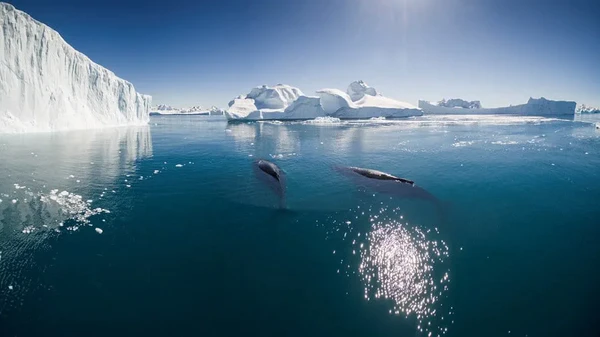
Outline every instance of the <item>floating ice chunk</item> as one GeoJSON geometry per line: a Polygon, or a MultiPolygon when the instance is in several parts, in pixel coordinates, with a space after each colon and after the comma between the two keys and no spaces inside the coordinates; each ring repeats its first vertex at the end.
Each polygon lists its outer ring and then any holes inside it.
{"type": "Polygon", "coordinates": [[[155,171],[152,173],[157,174],[161,171],[157,170],[153,170],[155,171]]]}
{"type": "Polygon", "coordinates": [[[9,290],[13,290],[15,288],[11,285],[9,285],[8,288],[9,290]]]}
{"type": "Polygon", "coordinates": [[[140,175],[139,180],[143,180],[144,179],[142,175],[141,177],[140,175]]]}
{"type": "Polygon", "coordinates": [[[90,203],[94,202],[93,201],[92,199],[89,199],[85,202],[90,203]]]}
{"type": "Polygon", "coordinates": [[[102,234],[103,232],[104,231],[100,228],[95,228],[95,230],[98,234],[102,234]]]}
{"type": "Polygon", "coordinates": [[[26,226],[22,231],[22,233],[27,234],[32,233],[35,229],[35,227],[30,225],[31,226],[26,226]]]}
{"type": "Polygon", "coordinates": [[[179,168],[184,166],[181,164],[177,164],[174,166],[179,168]]]}
{"type": "Polygon", "coordinates": [[[16,199],[12,199],[12,203],[15,204],[17,203],[17,200],[16,199]]]}
{"type": "Polygon", "coordinates": [[[132,186],[128,184],[128,185],[125,186],[128,188],[130,188],[132,186]]]}
{"type": "Polygon", "coordinates": [[[68,179],[69,178],[75,178],[75,176],[73,175],[69,175],[68,179]]]}

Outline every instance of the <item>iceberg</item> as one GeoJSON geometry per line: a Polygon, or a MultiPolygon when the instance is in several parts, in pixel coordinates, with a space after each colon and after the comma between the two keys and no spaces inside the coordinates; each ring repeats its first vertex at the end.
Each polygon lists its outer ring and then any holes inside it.
{"type": "Polygon", "coordinates": [[[167,105],[159,105],[150,109],[150,115],[206,115],[204,116],[213,115],[223,115],[223,110],[213,105],[210,109],[206,109],[201,106],[194,106],[187,108],[180,109],[167,105]]]}
{"type": "Polygon", "coordinates": [[[376,117],[396,118],[422,115],[422,110],[410,104],[394,100],[383,96],[363,81],[357,81],[350,84],[346,92],[336,89],[324,89],[317,91],[317,96],[305,96],[300,89],[287,85],[279,84],[272,87],[266,86],[256,87],[247,95],[238,96],[229,102],[229,107],[225,112],[227,119],[231,121],[240,120],[244,121],[259,120],[308,120],[325,117],[330,117],[342,119],[366,119],[376,117]]]}
{"type": "Polygon", "coordinates": [[[571,101],[558,101],[550,100],[543,97],[538,99],[534,98],[530,98],[526,104],[505,107],[491,108],[481,108],[479,101],[468,102],[460,99],[455,99],[447,101],[443,100],[446,104],[433,103],[422,100],[419,101],[419,106],[423,111],[424,114],[455,114],[459,115],[498,114],[532,116],[544,116],[567,115],[572,115],[575,113],[576,103],[571,101]],[[456,102],[456,104],[449,106],[447,102],[456,102]],[[461,102],[466,102],[468,106],[466,107],[461,102]]]}
{"type": "Polygon", "coordinates": [[[227,120],[297,120],[312,119],[325,116],[318,97],[305,96],[300,89],[287,85],[280,84],[270,87],[265,85],[252,89],[250,93],[233,99],[229,104],[229,108],[224,112],[227,120]]]}
{"type": "Polygon", "coordinates": [[[575,113],[584,113],[582,114],[591,113],[600,113],[600,108],[590,107],[592,106],[587,106],[584,104],[580,104],[582,105],[577,106],[575,113]]]}
{"type": "Polygon", "coordinates": [[[384,117],[385,118],[399,118],[415,116],[420,116],[423,114],[420,108],[405,102],[398,101],[384,96],[377,92],[374,88],[370,87],[363,81],[355,81],[349,85],[346,92],[336,89],[322,89],[316,92],[320,97],[323,108],[327,116],[336,117],[342,119],[364,119],[384,117]]]}
{"type": "Polygon", "coordinates": [[[112,72],[94,62],[71,46],[54,30],[7,3],[0,3],[0,133],[6,133],[86,129],[108,126],[148,124],[151,96],[138,94],[132,84],[118,77],[112,72]]]}

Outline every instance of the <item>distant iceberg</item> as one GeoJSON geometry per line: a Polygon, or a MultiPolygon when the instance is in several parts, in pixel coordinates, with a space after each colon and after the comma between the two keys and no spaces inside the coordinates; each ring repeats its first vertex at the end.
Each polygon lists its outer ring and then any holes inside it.
{"type": "Polygon", "coordinates": [[[531,98],[524,104],[506,107],[492,108],[482,108],[479,101],[468,102],[460,99],[444,100],[437,103],[433,103],[421,100],[419,102],[419,106],[423,111],[424,114],[456,114],[460,115],[477,114],[506,114],[513,115],[536,116],[571,115],[575,114],[576,103],[569,101],[553,101],[542,97],[538,99],[531,98]]]}
{"type": "Polygon", "coordinates": [[[600,108],[590,107],[592,106],[587,106],[584,104],[577,106],[575,113],[600,113],[600,108]]]}
{"type": "Polygon", "coordinates": [[[218,108],[214,106],[208,109],[204,108],[201,106],[194,106],[187,108],[180,109],[167,105],[158,105],[150,109],[150,115],[206,115],[204,116],[213,115],[223,115],[223,110],[218,108]]]}
{"type": "Polygon", "coordinates": [[[65,42],[58,32],[32,18],[27,14],[6,3],[0,3],[0,132],[25,132],[96,128],[106,126],[146,124],[149,120],[150,96],[139,94],[131,83],[119,78],[115,74],[92,61],[65,42]]]}
{"type": "Polygon", "coordinates": [[[331,117],[343,119],[359,119],[377,117],[397,118],[422,115],[422,110],[412,105],[385,97],[362,81],[357,81],[350,84],[346,92],[335,89],[324,89],[317,91],[318,96],[307,96],[298,88],[282,84],[271,87],[265,85],[255,88],[247,95],[238,96],[230,102],[225,114],[228,120],[306,120],[324,117],[331,117]]]}

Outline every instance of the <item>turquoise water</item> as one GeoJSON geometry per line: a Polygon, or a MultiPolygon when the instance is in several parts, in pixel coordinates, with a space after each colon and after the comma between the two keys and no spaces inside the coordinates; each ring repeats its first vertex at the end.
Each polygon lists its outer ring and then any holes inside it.
{"type": "Polygon", "coordinates": [[[152,117],[149,127],[44,134],[0,135],[0,336],[166,336],[598,336],[600,326],[596,318],[600,279],[600,206],[600,132],[588,123],[529,117],[427,117],[398,121],[364,121],[325,123],[257,123],[229,125],[221,118],[194,116],[152,117]],[[444,217],[428,201],[399,199],[360,188],[331,169],[335,165],[351,165],[373,168],[413,180],[447,205],[444,217]],[[251,161],[260,158],[270,159],[286,171],[288,210],[278,210],[276,197],[254,177],[251,161]]]}

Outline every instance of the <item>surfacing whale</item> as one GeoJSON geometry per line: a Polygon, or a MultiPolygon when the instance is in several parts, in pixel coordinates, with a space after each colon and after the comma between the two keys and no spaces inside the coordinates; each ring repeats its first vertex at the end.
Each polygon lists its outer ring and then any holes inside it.
{"type": "Polygon", "coordinates": [[[279,200],[280,208],[286,208],[285,197],[285,173],[275,164],[269,161],[262,159],[257,159],[253,164],[256,177],[266,185],[278,196],[279,200]]]}
{"type": "Polygon", "coordinates": [[[380,171],[366,168],[337,166],[335,170],[345,176],[349,177],[356,184],[376,192],[390,195],[401,198],[406,198],[421,199],[433,202],[438,208],[441,202],[433,195],[424,189],[418,186],[411,180],[399,177],[380,171]]]}

